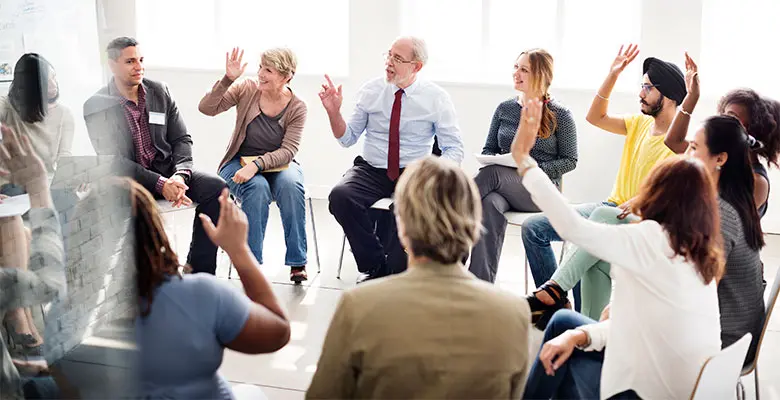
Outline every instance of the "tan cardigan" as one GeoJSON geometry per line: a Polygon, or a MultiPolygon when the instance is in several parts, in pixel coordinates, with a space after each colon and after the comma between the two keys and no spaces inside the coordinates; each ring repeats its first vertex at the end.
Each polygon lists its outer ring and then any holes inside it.
{"type": "Polygon", "coordinates": [[[498,399],[521,398],[524,389],[529,365],[530,310],[526,300],[478,279],[461,265],[444,265],[433,263],[411,267],[402,274],[366,283],[344,293],[329,327],[315,374],[306,395],[306,399],[339,399],[362,398],[385,399],[498,399]]]}
{"type": "MultiPolygon", "coordinates": [[[[199,104],[199,110],[205,115],[214,116],[228,110],[233,106],[237,106],[236,124],[225,155],[220,164],[218,170],[235,157],[246,136],[246,128],[261,112],[259,104],[261,92],[257,78],[244,79],[235,83],[226,77],[224,77],[215,83],[211,91],[205,94],[199,104]]],[[[279,122],[284,132],[282,143],[279,149],[265,154],[259,157],[259,162],[263,170],[271,169],[289,164],[293,159],[298,151],[307,114],[307,108],[305,103],[293,93],[292,97],[285,113],[279,122]]]]}

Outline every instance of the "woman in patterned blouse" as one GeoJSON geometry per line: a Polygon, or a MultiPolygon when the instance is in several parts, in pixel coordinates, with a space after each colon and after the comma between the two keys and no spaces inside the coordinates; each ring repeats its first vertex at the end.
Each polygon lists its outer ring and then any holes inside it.
{"type": "MultiPolygon", "coordinates": [[[[571,112],[556,100],[551,99],[548,90],[553,78],[553,58],[545,49],[531,49],[520,54],[514,65],[513,79],[515,88],[521,94],[499,104],[492,119],[482,154],[489,155],[508,154],[517,131],[523,104],[525,98],[543,98],[544,102],[541,127],[535,144],[531,151],[531,156],[538,161],[541,168],[560,190],[562,176],[577,166],[577,141],[576,128],[571,112]]],[[[484,233],[473,249],[469,270],[481,279],[490,282],[495,281],[501,249],[503,244],[507,222],[503,214],[508,211],[533,212],[539,211],[521,181],[515,169],[498,165],[488,165],[480,170],[475,178],[482,200],[484,233]]]]}

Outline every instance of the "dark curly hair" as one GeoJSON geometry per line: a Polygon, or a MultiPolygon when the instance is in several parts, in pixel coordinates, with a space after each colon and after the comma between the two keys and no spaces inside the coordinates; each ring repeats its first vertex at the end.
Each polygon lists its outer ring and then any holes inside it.
{"type": "Polygon", "coordinates": [[[743,89],[730,90],[720,101],[718,105],[718,113],[723,114],[728,105],[737,104],[746,108],[749,114],[746,128],[748,133],[764,145],[752,150],[756,155],[765,159],[769,164],[779,167],[778,158],[780,151],[780,102],[772,99],[762,97],[752,89],[743,89]]]}

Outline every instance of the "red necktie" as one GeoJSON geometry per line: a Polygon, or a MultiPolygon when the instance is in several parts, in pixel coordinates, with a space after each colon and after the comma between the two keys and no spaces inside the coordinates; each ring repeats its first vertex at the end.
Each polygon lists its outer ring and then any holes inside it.
{"type": "Polygon", "coordinates": [[[388,160],[387,175],[391,181],[396,181],[400,174],[400,135],[399,131],[401,108],[401,97],[404,92],[403,89],[399,89],[395,94],[395,99],[393,105],[390,121],[389,134],[388,160]]]}

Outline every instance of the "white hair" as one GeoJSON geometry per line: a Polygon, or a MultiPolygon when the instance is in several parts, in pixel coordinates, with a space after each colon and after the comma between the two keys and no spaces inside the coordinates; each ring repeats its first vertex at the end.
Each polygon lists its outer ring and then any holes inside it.
{"type": "Polygon", "coordinates": [[[413,60],[421,62],[424,66],[427,62],[428,58],[428,51],[426,43],[423,39],[413,36],[401,36],[396,39],[396,41],[404,39],[408,40],[412,43],[413,55],[413,60]]]}

